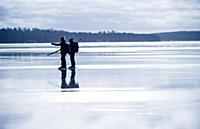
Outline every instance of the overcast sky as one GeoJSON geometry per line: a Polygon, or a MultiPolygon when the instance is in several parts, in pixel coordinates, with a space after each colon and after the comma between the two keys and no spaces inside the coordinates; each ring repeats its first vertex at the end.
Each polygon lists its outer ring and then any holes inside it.
{"type": "Polygon", "coordinates": [[[69,31],[89,31],[96,32],[105,30],[108,31],[114,30],[120,32],[134,32],[139,33],[160,32],[167,31],[190,30],[200,30],[200,0],[0,0],[0,27],[27,27],[32,28],[34,27],[46,29],[48,28],[59,29],[69,31]]]}

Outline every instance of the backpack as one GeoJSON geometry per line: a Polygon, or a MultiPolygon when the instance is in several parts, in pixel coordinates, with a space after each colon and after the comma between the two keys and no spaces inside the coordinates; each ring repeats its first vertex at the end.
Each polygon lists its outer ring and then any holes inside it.
{"type": "Polygon", "coordinates": [[[74,42],[74,50],[76,54],[79,50],[79,47],[78,42],[74,42]]]}

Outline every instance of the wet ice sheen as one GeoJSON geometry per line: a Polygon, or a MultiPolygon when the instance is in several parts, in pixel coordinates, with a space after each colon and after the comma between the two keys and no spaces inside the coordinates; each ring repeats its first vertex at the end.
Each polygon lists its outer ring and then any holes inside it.
{"type": "MultiPolygon", "coordinates": [[[[199,129],[200,125],[200,118],[199,114],[200,103],[199,99],[200,87],[200,42],[123,42],[111,43],[107,42],[99,43],[80,43],[80,52],[77,56],[77,66],[75,78],[76,83],[78,83],[80,88],[70,89],[61,89],[61,72],[56,69],[60,66],[59,55],[46,56],[49,52],[59,49],[51,46],[49,43],[39,44],[34,43],[30,44],[0,44],[0,129],[29,129],[42,128],[55,129],[53,128],[64,129],[68,128],[77,129],[82,129],[83,127],[89,129],[106,129],[110,128],[119,129],[147,129],[151,128],[156,129],[199,129]]],[[[70,82],[72,73],[68,69],[66,77],[66,84],[70,82]]]]}

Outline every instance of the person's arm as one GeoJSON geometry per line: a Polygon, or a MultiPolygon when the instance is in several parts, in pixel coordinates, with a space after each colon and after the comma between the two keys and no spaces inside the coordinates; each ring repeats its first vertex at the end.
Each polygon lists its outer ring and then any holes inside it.
{"type": "Polygon", "coordinates": [[[58,46],[62,45],[60,44],[62,43],[53,43],[52,41],[51,45],[58,46]]]}

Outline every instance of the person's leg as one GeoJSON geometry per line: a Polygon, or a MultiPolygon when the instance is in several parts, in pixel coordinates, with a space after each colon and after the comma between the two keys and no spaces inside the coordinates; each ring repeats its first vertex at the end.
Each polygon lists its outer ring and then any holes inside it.
{"type": "Polygon", "coordinates": [[[73,54],[70,54],[70,59],[72,68],[73,67],[75,67],[75,53],[71,53],[73,54]]]}
{"type": "Polygon", "coordinates": [[[66,64],[65,55],[67,54],[61,54],[61,66],[62,68],[66,68],[66,64]]]}

